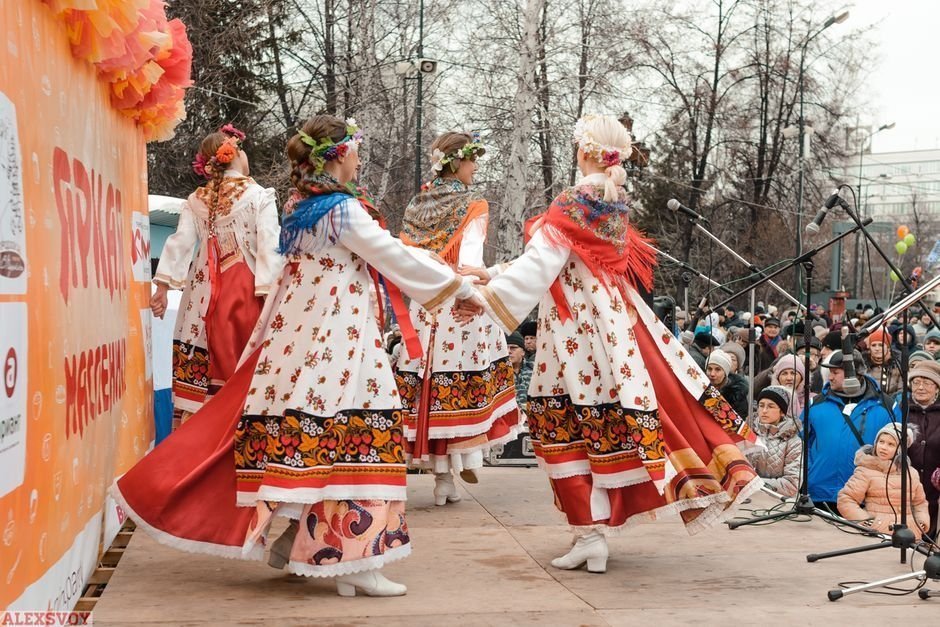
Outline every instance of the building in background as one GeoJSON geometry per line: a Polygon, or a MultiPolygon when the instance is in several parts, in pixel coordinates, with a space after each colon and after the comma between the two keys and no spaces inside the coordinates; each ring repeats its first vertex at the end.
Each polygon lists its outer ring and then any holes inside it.
{"type": "MultiPolygon", "coordinates": [[[[861,215],[873,218],[874,222],[868,228],[878,243],[905,275],[909,275],[915,267],[922,267],[928,279],[940,269],[928,259],[940,235],[940,149],[887,152],[874,152],[862,151],[848,158],[844,169],[833,173],[833,179],[853,187],[857,197],[861,215]],[[902,256],[895,249],[897,227],[905,224],[915,236],[916,244],[902,256]]],[[[900,293],[900,285],[890,279],[890,269],[874,250],[870,250],[870,259],[866,257],[863,239],[860,246],[847,246],[843,256],[843,264],[847,271],[842,282],[853,295],[862,299],[889,301],[900,293]]]]}

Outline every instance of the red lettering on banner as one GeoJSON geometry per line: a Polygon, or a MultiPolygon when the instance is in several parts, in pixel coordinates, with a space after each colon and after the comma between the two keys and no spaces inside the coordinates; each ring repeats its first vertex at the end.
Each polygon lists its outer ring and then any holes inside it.
{"type": "Polygon", "coordinates": [[[108,290],[113,299],[115,292],[123,292],[127,287],[127,264],[122,263],[125,244],[123,234],[122,193],[94,170],[89,170],[79,159],[70,159],[65,151],[57,146],[53,152],[53,176],[55,200],[61,224],[60,292],[67,304],[72,289],[94,287],[108,290]]]}
{"type": "Polygon", "coordinates": [[[66,385],[66,411],[65,430],[67,438],[76,435],[83,437],[85,427],[100,416],[110,411],[116,403],[122,399],[126,390],[125,374],[126,354],[126,340],[121,339],[66,357],[64,361],[66,385]]]}

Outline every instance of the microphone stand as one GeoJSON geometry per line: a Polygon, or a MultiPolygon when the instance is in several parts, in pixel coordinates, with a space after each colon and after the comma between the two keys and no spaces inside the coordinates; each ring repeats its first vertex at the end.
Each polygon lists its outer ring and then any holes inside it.
{"type": "MultiPolygon", "coordinates": [[[[791,509],[775,512],[767,515],[741,520],[728,521],[729,529],[735,529],[739,527],[790,518],[795,515],[815,516],[834,523],[855,528],[868,534],[874,534],[873,530],[817,508],[809,495],[808,486],[808,444],[812,431],[812,426],[809,418],[810,396],[810,386],[808,373],[803,392],[804,410],[802,473],[798,493],[791,509]]],[[[776,276],[798,265],[802,265],[805,271],[804,348],[804,372],[810,373],[810,340],[812,333],[808,318],[812,295],[812,285],[814,264],[811,259],[821,251],[863,228],[861,224],[833,238],[827,242],[798,256],[789,263],[770,274],[762,277],[754,283],[728,299],[727,303],[747,291],[752,290],[776,276]]],[[[871,223],[872,219],[868,218],[864,224],[871,223]]]]}
{"type": "Polygon", "coordinates": [[[681,284],[678,294],[677,303],[682,303],[687,314],[689,311],[688,290],[693,278],[697,277],[703,279],[715,288],[723,291],[728,294],[733,293],[730,289],[720,284],[686,263],[679,260],[649,243],[644,242],[647,246],[668,261],[682,269],[680,276],[681,284]]]}
{"type": "MultiPolygon", "coordinates": [[[[899,279],[907,294],[911,294],[916,291],[906,276],[894,264],[889,257],[874,239],[865,227],[871,222],[871,218],[863,222],[856,211],[847,203],[840,205],[845,209],[846,213],[854,222],[866,239],[873,247],[899,279]]],[[[930,318],[935,328],[940,328],[940,322],[934,314],[933,311],[921,302],[919,305],[923,313],[927,314],[930,318]]]]}
{"type": "MultiPolygon", "coordinates": [[[[886,548],[900,548],[900,563],[905,565],[908,548],[929,556],[924,570],[891,578],[872,582],[845,589],[833,589],[828,592],[829,601],[835,601],[846,595],[911,579],[940,579],[940,557],[931,557],[928,550],[917,544],[917,532],[907,527],[907,512],[910,495],[908,489],[909,472],[908,443],[907,439],[909,420],[909,382],[908,345],[906,341],[902,343],[901,368],[902,385],[901,394],[901,432],[899,436],[899,444],[901,479],[901,515],[900,524],[893,525],[891,538],[875,544],[807,556],[809,563],[828,558],[886,548]]],[[[909,320],[909,308],[940,285],[939,275],[891,307],[880,316],[873,319],[858,332],[858,341],[864,339],[897,313],[901,313],[903,326],[907,327],[909,320]]],[[[931,595],[928,591],[927,596],[921,595],[921,599],[931,595]]]]}
{"type": "MultiPolygon", "coordinates": [[[[724,242],[708,229],[701,225],[701,217],[685,215],[695,228],[712,240],[755,275],[765,278],[766,283],[772,287],[793,304],[797,305],[797,311],[804,309],[804,305],[771,279],[778,273],[768,276],[765,272],[742,256],[724,242]]],[[[751,315],[748,327],[748,374],[749,378],[748,411],[750,412],[753,405],[753,383],[755,376],[755,345],[757,340],[753,313],[756,308],[756,293],[755,289],[762,281],[747,289],[737,293],[713,308],[717,309],[731,302],[744,293],[750,291],[750,299],[749,303],[751,315]]],[[[692,320],[693,332],[699,318],[704,312],[701,304],[692,320]]],[[[707,304],[707,297],[702,302],[707,304]]]]}

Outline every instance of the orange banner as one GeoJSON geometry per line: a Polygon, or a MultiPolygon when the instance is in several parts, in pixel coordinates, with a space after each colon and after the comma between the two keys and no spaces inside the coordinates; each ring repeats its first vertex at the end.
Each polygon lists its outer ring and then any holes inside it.
{"type": "Polygon", "coordinates": [[[152,389],[149,362],[149,260],[142,253],[149,244],[147,224],[146,159],[144,139],[134,123],[111,108],[107,86],[98,81],[91,66],[72,58],[63,28],[40,1],[0,2],[0,30],[5,41],[0,48],[0,358],[2,362],[0,393],[0,608],[31,610],[66,610],[75,606],[104,543],[108,543],[122,523],[118,512],[106,495],[110,482],[144,454],[153,438],[152,389]]]}

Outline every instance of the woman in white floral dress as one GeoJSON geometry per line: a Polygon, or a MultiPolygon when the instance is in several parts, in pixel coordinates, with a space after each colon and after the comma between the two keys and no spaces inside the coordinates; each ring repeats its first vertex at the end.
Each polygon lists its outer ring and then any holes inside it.
{"type": "MultiPolygon", "coordinates": [[[[421,359],[400,358],[396,372],[403,404],[406,411],[406,433],[412,465],[431,469],[435,475],[434,502],[439,506],[459,500],[452,472],[457,471],[466,482],[477,483],[476,469],[482,467],[484,454],[490,448],[514,438],[519,428],[520,414],[515,400],[514,375],[503,332],[487,315],[480,316],[464,327],[457,323],[450,304],[428,312],[417,303],[412,303],[411,314],[424,351],[421,359]]],[[[436,175],[409,204],[403,217],[402,242],[433,252],[452,267],[483,267],[483,252],[488,222],[488,203],[470,189],[478,157],[485,151],[478,137],[467,133],[449,132],[441,135],[432,143],[432,167],[436,175]]]]}
{"type": "Polygon", "coordinates": [[[387,562],[405,557],[411,549],[404,511],[406,471],[401,403],[370,296],[370,286],[379,281],[393,297],[397,286],[431,310],[454,298],[472,296],[472,285],[445,265],[391,237],[370,212],[371,204],[347,187],[357,172],[360,134],[354,123],[323,115],[309,119],[287,145],[297,191],[285,210],[280,247],[288,263],[273,287],[243,361],[229,383],[206,406],[115,484],[115,493],[141,527],[161,541],[183,549],[246,558],[261,558],[272,518],[283,515],[293,522],[272,547],[269,563],[300,575],[336,578],[339,594],[352,597],[357,589],[374,596],[402,595],[407,588],[384,578],[378,570],[387,562]]]}
{"type": "Polygon", "coordinates": [[[217,391],[232,374],[262,310],[264,299],[284,263],[277,251],[279,229],[275,191],[258,185],[249,175],[249,162],[240,145],[246,135],[229,124],[203,140],[193,165],[195,172],[206,177],[209,182],[192,193],[182,207],[176,232],[165,242],[154,279],[157,289],[150,302],[154,315],[162,318],[167,308],[167,289],[183,289],[173,340],[173,425],[174,429],[203,405],[207,398],[217,391]]]}
{"type": "Polygon", "coordinates": [[[556,568],[571,569],[587,564],[589,571],[605,572],[608,552],[605,536],[629,524],[667,514],[679,515],[691,534],[720,519],[734,504],[761,487],[761,481],[738,448],[753,438],[743,417],[736,415],[672,334],[641,299],[633,285],[651,286],[653,262],[651,251],[629,225],[629,202],[622,187],[626,174],[620,163],[631,154],[630,135],[616,119],[606,116],[590,116],[578,122],[575,135],[582,178],[574,187],[563,191],[533,226],[534,233],[522,257],[487,273],[488,284],[480,288],[488,312],[509,333],[539,303],[536,364],[529,388],[529,428],[540,465],[547,471],[558,508],[564,513],[578,540],[569,553],[551,562],[556,568]]]}

